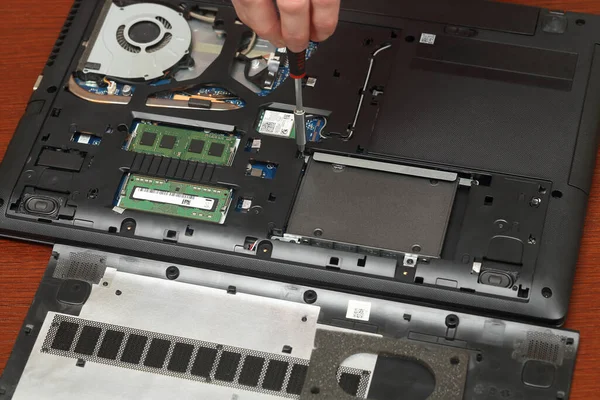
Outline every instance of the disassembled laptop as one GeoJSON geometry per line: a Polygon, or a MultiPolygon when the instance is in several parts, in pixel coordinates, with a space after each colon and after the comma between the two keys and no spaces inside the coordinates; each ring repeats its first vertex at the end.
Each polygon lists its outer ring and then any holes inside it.
{"type": "MultiPolygon", "coordinates": [[[[573,135],[573,151],[554,163],[557,169],[546,173],[549,157],[532,167],[527,135],[499,140],[496,146],[513,139],[516,149],[493,149],[497,132],[477,131],[478,137],[460,144],[436,142],[435,127],[412,115],[431,112],[475,127],[485,116],[453,116],[455,104],[411,92],[408,71],[424,74],[413,82],[426,93],[432,84],[463,88],[468,103],[480,89],[507,100],[536,89],[544,95],[529,113],[539,121],[569,94],[580,96],[579,117],[600,100],[584,95],[600,85],[600,50],[576,54],[545,41],[571,32],[563,24],[580,16],[503,4],[473,2],[470,16],[454,10],[439,18],[420,6],[344,3],[339,29],[330,41],[308,45],[307,77],[302,80],[306,118],[306,152],[296,150],[292,83],[286,52],[256,35],[238,20],[232,7],[220,1],[194,2],[94,1],[77,0],[27,110],[31,140],[15,139],[2,167],[0,201],[2,234],[55,244],[53,255],[0,384],[0,399],[82,398],[326,399],[485,399],[495,397],[522,399],[568,399],[579,334],[554,328],[564,321],[573,268],[549,275],[563,257],[574,266],[592,169],[586,167],[595,154],[594,135],[573,135]],[[423,108],[412,111],[399,94],[407,90],[423,108]],[[565,250],[549,245],[568,236],[565,250]],[[406,7],[402,19],[394,20],[395,7],[406,7]],[[556,222],[569,214],[563,235],[556,222]],[[36,100],[43,87],[52,100],[36,100]],[[564,211],[563,195],[574,206],[564,211]],[[576,70],[582,59],[589,70],[576,70]],[[579,75],[590,80],[578,86],[579,75]]],[[[496,115],[516,113],[500,107],[496,115]]],[[[459,133],[450,126],[444,136],[459,133]]],[[[583,114],[598,119],[597,110],[583,114]]]]}

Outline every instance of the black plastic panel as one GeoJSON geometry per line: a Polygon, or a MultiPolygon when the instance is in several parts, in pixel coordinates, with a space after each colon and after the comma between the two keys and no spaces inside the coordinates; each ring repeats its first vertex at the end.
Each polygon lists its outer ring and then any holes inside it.
{"type": "MultiPolygon", "coordinates": [[[[43,241],[97,246],[155,258],[199,262],[211,268],[291,281],[312,282],[377,296],[390,296],[512,315],[561,323],[566,312],[595,153],[600,83],[595,76],[600,19],[589,15],[585,27],[574,24],[577,14],[567,14],[568,28],[563,34],[548,34],[538,24],[538,16],[546,18],[547,10],[477,1],[452,3],[431,0],[427,2],[347,2],[337,34],[322,44],[307,65],[309,74],[318,78],[316,87],[305,91],[305,104],[329,113],[329,130],[343,133],[353,119],[372,53],[385,43],[393,45],[376,57],[369,86],[383,89],[377,97],[368,89],[354,136],[349,141],[331,140],[308,148],[347,154],[363,154],[400,163],[487,176],[548,183],[549,196],[543,199],[546,216],[534,223],[537,252],[522,254],[530,272],[518,274],[528,292],[525,298],[497,286],[474,282],[460,291],[469,271],[463,265],[458,276],[452,276],[463,245],[451,231],[460,228],[460,218],[452,222],[443,253],[450,256],[436,264],[437,276],[423,268],[423,285],[409,283],[416,273],[399,269],[396,280],[342,273],[317,266],[270,259],[271,251],[261,258],[232,252],[249,237],[262,239],[270,233],[284,233],[302,175],[304,160],[296,158],[296,146],[294,142],[263,136],[260,157],[280,164],[275,180],[249,178],[243,173],[253,155],[240,149],[232,167],[216,167],[136,155],[121,149],[127,133],[115,128],[130,125],[141,113],[152,114],[155,120],[174,119],[235,127],[245,145],[247,139],[259,137],[254,128],[259,110],[274,103],[293,104],[293,82],[287,82],[266,98],[258,98],[228,75],[236,47],[247,28],[236,24],[233,9],[224,6],[218,10],[228,37],[223,52],[201,77],[183,85],[218,83],[246,99],[247,107],[239,111],[211,113],[204,110],[158,110],[144,106],[146,97],[156,91],[182,86],[177,82],[159,89],[140,85],[129,106],[89,104],[63,90],[45,90],[64,87],[82,55],[81,39],[89,39],[101,1],[79,4],[60,52],[45,69],[43,84],[33,95],[0,171],[0,221],[3,235],[43,241]],[[111,210],[123,176],[132,169],[233,188],[233,205],[241,197],[251,197],[260,208],[257,213],[230,212],[224,227],[134,212],[119,214],[111,210]],[[32,195],[49,197],[59,203],[58,211],[46,217],[23,209],[18,202],[32,195]],[[444,66],[458,62],[471,65],[467,70],[435,71],[411,67],[418,56],[444,66]],[[70,141],[74,130],[92,132],[102,138],[100,146],[90,146],[70,141]],[[451,44],[443,51],[424,54],[433,50],[418,42],[422,33],[436,34],[439,44],[451,44]],[[491,71],[499,64],[505,71],[496,75],[474,74],[473,69],[491,71]],[[165,231],[175,231],[175,241],[164,242],[165,231]],[[462,55],[450,50],[458,43],[468,51],[462,55]],[[504,57],[481,60],[481,54],[497,53],[504,57]],[[552,298],[542,296],[542,288],[552,288],[552,298]],[[134,234],[119,229],[134,224],[134,234]],[[526,81],[514,81],[514,76],[526,76],[526,81]],[[460,27],[469,27],[459,38],[460,27]]],[[[468,253],[485,255],[487,243],[468,253]]],[[[503,214],[515,212],[508,206],[503,214]]]]}

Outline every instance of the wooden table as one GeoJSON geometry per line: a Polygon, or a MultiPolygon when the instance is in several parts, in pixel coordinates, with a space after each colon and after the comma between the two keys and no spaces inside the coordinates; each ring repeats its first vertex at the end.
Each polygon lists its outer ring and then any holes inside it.
{"type": "MultiPolygon", "coordinates": [[[[31,94],[32,86],[45,63],[71,5],[71,0],[0,0],[0,13],[3,18],[0,39],[0,161],[4,155],[9,142],[31,94]]],[[[581,340],[572,391],[572,399],[590,400],[599,396],[600,390],[600,164],[599,161],[594,182],[568,319],[565,327],[581,331],[581,340]]],[[[0,240],[1,255],[0,264],[0,374],[3,369],[51,253],[50,247],[4,240],[0,240]]],[[[557,9],[600,14],[600,0],[511,0],[515,2],[557,9]]]]}

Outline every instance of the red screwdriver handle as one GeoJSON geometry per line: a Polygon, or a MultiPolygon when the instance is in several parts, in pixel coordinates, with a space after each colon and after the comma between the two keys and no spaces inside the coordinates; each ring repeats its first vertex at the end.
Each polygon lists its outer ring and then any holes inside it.
{"type": "Polygon", "coordinates": [[[303,79],[306,75],[305,69],[306,57],[306,49],[298,53],[293,52],[287,49],[287,53],[289,64],[290,76],[294,79],[303,79]]]}

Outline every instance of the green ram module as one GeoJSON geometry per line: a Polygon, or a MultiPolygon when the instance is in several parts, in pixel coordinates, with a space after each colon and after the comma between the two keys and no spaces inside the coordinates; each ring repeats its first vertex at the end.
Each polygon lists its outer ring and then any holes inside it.
{"type": "Polygon", "coordinates": [[[239,138],[232,134],[217,133],[207,130],[192,130],[153,124],[145,121],[137,124],[128,145],[127,150],[140,153],[144,153],[225,166],[231,165],[240,142],[239,138]]]}
{"type": "Polygon", "coordinates": [[[232,194],[230,189],[214,187],[135,175],[129,175],[121,190],[117,203],[117,208],[141,211],[223,224],[231,202],[232,194]]]}

